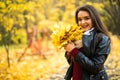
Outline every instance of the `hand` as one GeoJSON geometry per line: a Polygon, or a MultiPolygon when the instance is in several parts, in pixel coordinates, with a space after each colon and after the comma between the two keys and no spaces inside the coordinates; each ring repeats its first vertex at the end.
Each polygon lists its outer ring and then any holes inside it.
{"type": "Polygon", "coordinates": [[[72,51],[75,47],[75,44],[71,42],[71,43],[66,44],[64,47],[64,48],[68,53],[72,51]]]}
{"type": "Polygon", "coordinates": [[[82,47],[82,40],[78,40],[74,42],[76,48],[78,48],[78,49],[82,47]]]}

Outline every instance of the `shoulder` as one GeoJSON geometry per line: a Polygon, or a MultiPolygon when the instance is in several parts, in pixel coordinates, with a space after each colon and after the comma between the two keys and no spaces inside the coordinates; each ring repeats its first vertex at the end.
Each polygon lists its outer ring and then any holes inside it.
{"type": "Polygon", "coordinates": [[[110,43],[110,37],[106,35],[103,33],[96,33],[96,35],[95,39],[98,43],[102,42],[103,44],[108,43],[110,43]]]}
{"type": "Polygon", "coordinates": [[[94,41],[96,46],[96,50],[97,48],[96,52],[98,52],[98,54],[108,54],[110,51],[110,47],[111,41],[109,37],[109,36],[106,35],[102,33],[98,33],[97,35],[96,33],[96,37],[94,41]],[[97,36],[98,36],[98,37],[97,38],[97,36]]]}
{"type": "Polygon", "coordinates": [[[95,28],[92,32],[91,30],[91,33],[96,40],[96,38],[99,39],[97,38],[104,39],[109,39],[109,36],[108,36],[101,32],[96,30],[95,28]]]}
{"type": "Polygon", "coordinates": [[[109,40],[110,39],[109,36],[108,36],[103,33],[98,33],[97,32],[96,37],[106,40],[109,40]]]}

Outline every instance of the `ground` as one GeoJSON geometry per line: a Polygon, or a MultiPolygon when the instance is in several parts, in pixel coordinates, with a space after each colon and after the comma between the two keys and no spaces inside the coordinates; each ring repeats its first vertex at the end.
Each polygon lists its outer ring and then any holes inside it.
{"type": "MultiPolygon", "coordinates": [[[[0,47],[1,51],[0,52],[0,80],[64,80],[64,76],[69,65],[68,64],[64,56],[64,49],[58,50],[55,49],[51,43],[50,43],[46,45],[49,45],[48,49],[43,48],[45,49],[42,50],[46,56],[46,59],[42,58],[43,57],[38,54],[29,54],[29,49],[28,51],[21,60],[21,61],[18,62],[17,60],[19,56],[23,51],[25,47],[26,46],[15,46],[15,45],[11,47],[10,52],[10,61],[11,67],[8,68],[7,64],[7,60],[5,51],[3,47],[0,47]]],[[[110,79],[108,80],[120,80],[120,57],[119,59],[120,53],[120,41],[116,36],[112,36],[111,39],[112,40],[110,56],[109,54],[107,61],[105,62],[105,66],[106,70],[108,73],[110,79]]],[[[45,45],[43,46],[45,47],[45,45]]]]}

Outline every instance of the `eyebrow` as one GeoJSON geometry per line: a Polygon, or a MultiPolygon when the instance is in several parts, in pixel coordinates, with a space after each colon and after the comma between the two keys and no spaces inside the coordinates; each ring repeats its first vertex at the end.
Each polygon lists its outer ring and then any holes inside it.
{"type": "MultiPolygon", "coordinates": [[[[89,16],[85,16],[83,17],[81,18],[92,18],[89,16]]],[[[80,18],[82,17],[78,17],[78,19],[82,19],[80,18]]]]}

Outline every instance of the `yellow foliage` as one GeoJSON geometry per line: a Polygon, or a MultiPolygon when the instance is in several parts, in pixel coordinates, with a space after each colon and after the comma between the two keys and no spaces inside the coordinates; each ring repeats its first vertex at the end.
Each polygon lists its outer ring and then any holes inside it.
{"type": "Polygon", "coordinates": [[[10,29],[13,27],[14,21],[12,18],[4,17],[3,20],[4,27],[6,28],[6,31],[12,30],[10,29]]]}
{"type": "Polygon", "coordinates": [[[52,41],[55,47],[61,48],[66,44],[69,42],[73,42],[77,40],[80,40],[82,37],[83,31],[81,27],[82,26],[73,25],[69,25],[59,24],[61,25],[56,25],[56,29],[54,30],[52,36],[51,34],[52,41]]]}
{"type": "Polygon", "coordinates": [[[6,4],[11,4],[12,2],[12,0],[6,0],[6,4]]]}
{"type": "MultiPolygon", "coordinates": [[[[6,52],[2,51],[2,54],[0,50],[0,56],[1,54],[0,59],[0,80],[50,80],[50,79],[52,76],[54,74],[59,71],[57,70],[64,65],[66,64],[66,61],[63,54],[56,54],[57,53],[55,50],[51,50],[49,53],[50,53],[50,52],[55,53],[54,55],[50,56],[47,56],[48,59],[45,60],[43,59],[39,56],[34,56],[36,55],[32,56],[24,56],[24,60],[20,61],[22,62],[17,62],[17,60],[18,56],[15,56],[16,52],[15,54],[16,51],[21,51],[21,46],[18,47],[20,48],[13,46],[16,48],[18,48],[18,50],[14,49],[15,51],[10,53],[11,55],[10,54],[11,59],[10,60],[11,66],[9,69],[7,66],[7,61],[4,53],[6,52]]],[[[22,47],[23,49],[24,44],[22,47]]],[[[51,44],[50,46],[52,46],[51,44]]],[[[1,50],[1,46],[0,48],[1,50]]],[[[61,53],[63,53],[62,51],[61,53]]]]}
{"type": "Polygon", "coordinates": [[[17,2],[24,2],[26,0],[17,0],[17,2]]]}
{"type": "Polygon", "coordinates": [[[2,39],[2,35],[0,33],[0,41],[2,39]]]}
{"type": "Polygon", "coordinates": [[[6,7],[4,2],[0,2],[0,8],[5,8],[6,7]]]}

